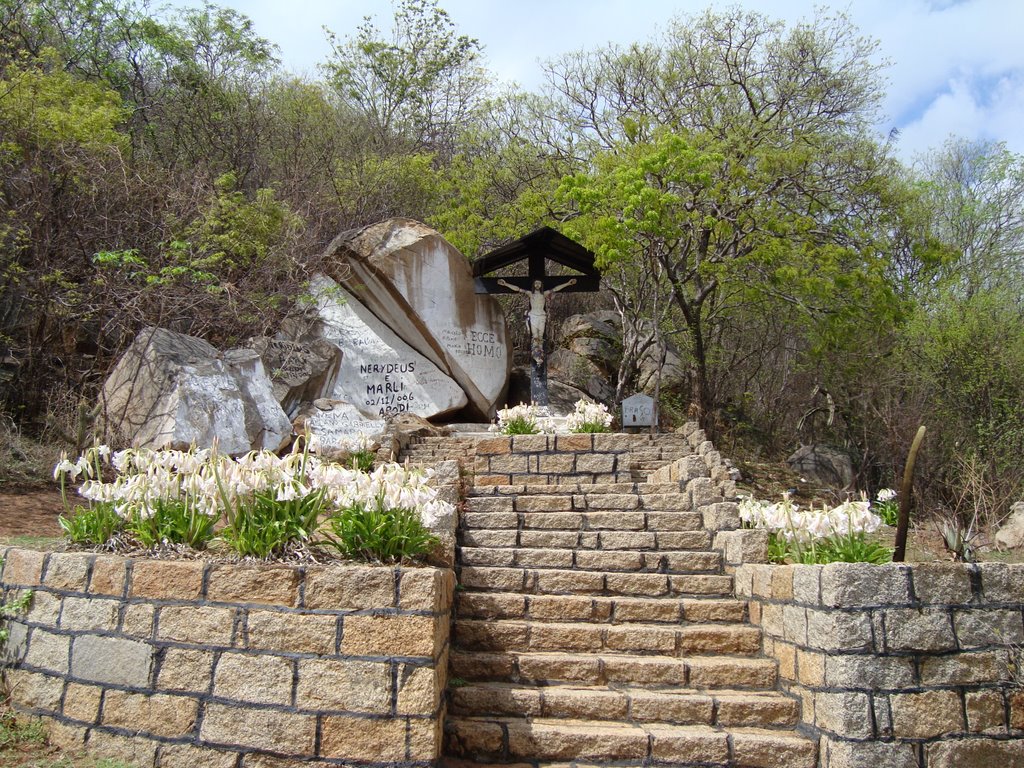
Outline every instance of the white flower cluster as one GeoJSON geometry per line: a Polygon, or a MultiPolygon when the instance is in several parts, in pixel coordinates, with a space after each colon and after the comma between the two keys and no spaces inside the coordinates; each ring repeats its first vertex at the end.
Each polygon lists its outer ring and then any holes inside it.
{"type": "Polygon", "coordinates": [[[497,421],[489,427],[490,431],[504,433],[510,423],[520,421],[532,426],[538,432],[542,431],[547,421],[542,415],[540,409],[536,406],[521,403],[515,406],[497,410],[497,421]]]}
{"type": "Polygon", "coordinates": [[[884,488],[879,490],[876,497],[877,501],[884,503],[892,501],[896,499],[898,494],[895,490],[888,488],[884,488]]]}
{"type": "Polygon", "coordinates": [[[785,495],[781,502],[771,503],[748,497],[743,499],[739,506],[741,520],[752,527],[766,529],[788,540],[803,543],[822,538],[860,533],[869,533],[878,529],[882,520],[870,511],[870,503],[866,501],[847,501],[831,509],[814,509],[802,510],[785,495]]]}
{"type": "Polygon", "coordinates": [[[588,425],[593,425],[608,429],[611,425],[613,418],[604,404],[581,399],[575,403],[574,412],[567,417],[566,427],[569,432],[580,432],[588,425]]]}
{"type": "Polygon", "coordinates": [[[417,510],[425,526],[451,511],[451,505],[438,499],[436,489],[428,485],[433,470],[410,470],[398,464],[384,464],[369,474],[323,460],[311,454],[295,452],[282,457],[267,451],[255,451],[234,460],[205,449],[185,451],[130,449],[113,453],[104,445],[89,451],[75,463],[63,458],[53,471],[56,479],[66,475],[73,480],[84,474],[85,480],[77,491],[81,496],[95,502],[110,502],[122,518],[137,513],[144,517],[151,516],[158,501],[181,501],[201,513],[215,517],[237,508],[256,493],[272,493],[279,502],[297,499],[321,489],[335,510],[357,504],[417,510]],[[107,460],[118,472],[114,481],[106,482],[99,475],[100,459],[107,460]]]}

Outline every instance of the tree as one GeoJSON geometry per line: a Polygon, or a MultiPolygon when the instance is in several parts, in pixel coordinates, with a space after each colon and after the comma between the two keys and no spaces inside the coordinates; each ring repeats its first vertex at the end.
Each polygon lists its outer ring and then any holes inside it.
{"type": "MultiPolygon", "coordinates": [[[[727,318],[743,306],[767,298],[787,304],[797,313],[833,321],[865,308],[884,308],[892,296],[884,277],[888,253],[871,221],[883,203],[877,184],[893,163],[866,134],[881,91],[870,44],[858,37],[845,18],[821,18],[788,31],[757,14],[737,11],[676,21],[662,49],[652,45],[575,54],[549,66],[549,81],[562,107],[561,114],[596,152],[593,170],[566,178],[562,195],[583,217],[575,226],[606,263],[621,261],[660,268],[687,339],[692,366],[692,403],[708,428],[715,399],[710,372],[727,318]]],[[[563,153],[585,149],[578,140],[563,153]]]]}
{"type": "Polygon", "coordinates": [[[329,32],[334,56],[323,66],[341,101],[362,116],[374,151],[391,151],[397,148],[413,152],[432,151],[450,157],[453,139],[471,116],[485,90],[486,81],[479,66],[480,46],[477,40],[457,34],[449,15],[432,0],[403,0],[397,5],[390,38],[385,39],[369,17],[365,17],[355,36],[341,41],[329,32]]]}

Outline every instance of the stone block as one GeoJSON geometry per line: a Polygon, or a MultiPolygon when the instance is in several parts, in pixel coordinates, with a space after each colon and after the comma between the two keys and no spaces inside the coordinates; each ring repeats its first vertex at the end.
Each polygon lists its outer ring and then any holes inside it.
{"type": "Polygon", "coordinates": [[[152,768],[155,764],[158,742],[143,738],[134,738],[112,733],[99,729],[93,729],[89,731],[88,752],[93,758],[104,758],[130,765],[134,768],[152,768]]]}
{"type": "Polygon", "coordinates": [[[610,473],[616,471],[616,456],[612,454],[583,453],[576,455],[576,460],[575,469],[576,473],[610,473]]]}
{"type": "Polygon", "coordinates": [[[64,682],[61,677],[49,676],[40,673],[22,669],[15,669],[6,671],[6,679],[11,701],[20,709],[29,709],[53,713],[59,711],[64,682]]]}
{"type": "MultiPolygon", "coordinates": [[[[740,528],[740,519],[737,504],[730,502],[722,502],[715,497],[710,504],[700,501],[695,493],[693,500],[693,507],[702,507],[701,512],[703,516],[704,527],[712,531],[735,530],[740,528]]],[[[693,480],[690,485],[701,481],[693,480]]]]}
{"type": "MultiPolygon", "coordinates": [[[[219,751],[195,746],[190,744],[162,744],[159,751],[159,768],[236,768],[237,760],[237,753],[219,751]]],[[[250,762],[253,756],[247,756],[246,761],[246,768],[252,768],[250,762]]]]}
{"type": "Polygon", "coordinates": [[[319,659],[303,659],[298,662],[298,680],[296,692],[296,706],[300,709],[311,710],[346,711],[375,714],[387,714],[391,711],[392,691],[391,667],[389,663],[351,660],[319,659]]]}
{"type": "Polygon", "coordinates": [[[512,444],[512,438],[508,436],[502,436],[482,439],[476,442],[475,452],[478,456],[510,453],[512,444]]]}
{"type": "Polygon", "coordinates": [[[727,734],[707,731],[690,731],[678,728],[669,729],[652,726],[650,730],[652,740],[651,755],[657,761],[685,764],[726,764],[729,760],[729,747],[727,734]]]}
{"type": "Polygon", "coordinates": [[[46,557],[45,553],[33,550],[12,547],[7,549],[3,565],[3,583],[8,586],[20,586],[35,587],[41,583],[43,568],[46,557]]]}
{"type": "Polygon", "coordinates": [[[816,606],[821,604],[820,578],[823,566],[813,565],[803,565],[799,566],[789,566],[793,571],[793,600],[800,604],[816,606]]]}
{"type": "Polygon", "coordinates": [[[1013,564],[1001,563],[981,563],[974,566],[981,572],[982,582],[982,593],[985,602],[1020,604],[1024,590],[1024,564],[1018,563],[1013,564]]]}
{"type": "Polygon", "coordinates": [[[593,433],[593,450],[597,452],[624,452],[633,450],[639,445],[644,445],[643,436],[639,436],[640,440],[634,435],[618,433],[593,433]]]}
{"type": "Polygon", "coordinates": [[[444,731],[443,722],[439,719],[409,719],[408,724],[408,750],[407,754],[410,761],[419,761],[424,764],[435,765],[441,755],[444,731]]]}
{"type": "Polygon", "coordinates": [[[24,663],[42,670],[62,674],[68,673],[68,653],[72,640],[69,636],[53,634],[35,627],[31,633],[24,663]]]}
{"type": "Polygon", "coordinates": [[[132,636],[142,639],[152,639],[156,610],[153,605],[145,604],[129,604],[125,608],[121,625],[121,632],[126,635],[132,636]]]}
{"type": "Polygon", "coordinates": [[[545,495],[527,496],[515,497],[515,511],[520,512],[564,512],[572,509],[572,497],[568,495],[545,495]]]}
{"type": "Polygon", "coordinates": [[[822,738],[820,750],[822,754],[822,768],[921,768],[917,759],[915,745],[910,743],[846,741],[839,739],[832,739],[826,736],[822,738]]]}
{"type": "Polygon", "coordinates": [[[159,600],[196,600],[202,595],[204,563],[200,561],[169,561],[138,559],[133,561],[129,592],[129,596],[159,600]]]}
{"type": "Polygon", "coordinates": [[[336,564],[328,566],[308,568],[306,574],[304,605],[308,609],[355,610],[391,607],[395,605],[395,584],[396,572],[394,568],[383,566],[368,566],[344,564],[336,564]]]}
{"type": "Polygon", "coordinates": [[[251,649],[266,650],[287,653],[310,653],[320,655],[329,655],[335,653],[338,631],[338,620],[337,616],[314,614],[310,615],[262,610],[253,610],[248,613],[247,624],[247,647],[251,649]]]}
{"type": "Polygon", "coordinates": [[[782,616],[783,630],[782,637],[788,641],[801,645],[808,645],[808,610],[801,606],[787,605],[782,606],[782,616]]]}
{"type": "Polygon", "coordinates": [[[589,452],[593,450],[593,434],[570,434],[568,435],[557,435],[555,438],[555,450],[569,452],[589,452]]]}
{"type": "Polygon", "coordinates": [[[913,586],[915,597],[924,604],[956,605],[970,603],[972,596],[970,565],[958,563],[922,563],[913,565],[912,574],[913,586]]]}
{"type": "Polygon", "coordinates": [[[1010,692],[1008,696],[1009,700],[1009,724],[1010,728],[1018,731],[1024,730],[1024,689],[1017,687],[1010,692]]]}
{"type": "Polygon", "coordinates": [[[320,752],[321,756],[331,759],[378,763],[389,762],[403,762],[406,758],[406,722],[405,718],[391,719],[372,719],[358,720],[328,716],[323,718],[320,752]]]}
{"type": "Polygon", "coordinates": [[[29,609],[26,616],[30,621],[54,627],[58,624],[59,616],[63,601],[59,596],[49,592],[26,590],[18,590],[19,594],[26,592],[31,592],[31,598],[29,604],[29,609]]]}
{"type": "Polygon", "coordinates": [[[168,648],[165,652],[159,668],[156,688],[165,691],[181,691],[193,693],[205,693],[210,690],[214,657],[212,652],[199,649],[168,648]]]}
{"type": "MultiPolygon", "coordinates": [[[[1019,646],[1024,644],[1024,624],[1019,606],[1014,609],[963,609],[954,611],[954,626],[957,638],[962,648],[979,648],[1000,645],[1012,645],[1019,646]]],[[[1024,594],[1020,598],[1024,602],[1024,594]]]]}
{"type": "Polygon", "coordinates": [[[981,690],[964,692],[965,708],[967,720],[967,730],[974,733],[1006,733],[1006,722],[1004,700],[1002,693],[997,690],[981,690]]]}
{"type": "Polygon", "coordinates": [[[89,556],[78,553],[52,553],[47,563],[43,584],[51,589],[75,592],[84,592],[88,578],[89,564],[89,556]]]}
{"type": "Polygon", "coordinates": [[[1024,765],[1024,740],[965,739],[961,740],[939,741],[925,746],[925,752],[928,768],[998,768],[1024,765]]]}
{"type": "Polygon", "coordinates": [[[65,692],[62,711],[65,717],[90,724],[96,723],[99,713],[102,690],[101,686],[94,686],[69,683],[65,692]]]}
{"type": "Polygon", "coordinates": [[[446,663],[439,663],[437,667],[406,664],[400,665],[396,681],[398,688],[396,703],[396,710],[398,715],[419,715],[434,716],[438,713],[444,694],[443,680],[446,676],[446,663]]]}
{"type": "Polygon", "coordinates": [[[72,649],[71,662],[71,675],[85,681],[137,688],[149,687],[156,648],[143,642],[116,637],[85,635],[75,638],[72,649]]]}
{"type": "Polygon", "coordinates": [[[298,606],[299,586],[301,578],[299,569],[290,566],[248,565],[213,565],[209,572],[206,597],[209,601],[245,604],[266,604],[290,607],[298,606]]]}
{"type": "Polygon", "coordinates": [[[934,690],[918,693],[895,694],[890,697],[893,725],[893,733],[896,738],[923,739],[964,732],[965,728],[960,698],[957,692],[952,690],[934,690]]]}
{"type": "Polygon", "coordinates": [[[879,565],[864,563],[833,563],[821,567],[821,599],[824,606],[846,608],[870,606],[908,605],[910,601],[909,567],[895,564],[879,565]]]}
{"type": "Polygon", "coordinates": [[[230,699],[245,703],[289,705],[292,699],[293,662],[281,657],[270,655],[253,655],[237,653],[224,653],[217,663],[214,675],[213,696],[223,699],[230,699]]]}
{"type": "Polygon", "coordinates": [[[104,696],[101,721],[103,725],[119,727],[137,732],[143,732],[166,738],[184,737],[193,730],[198,711],[198,700],[186,697],[161,694],[152,695],[114,690],[107,690],[104,696]]]}
{"type": "Polygon", "coordinates": [[[247,749],[256,749],[281,754],[298,755],[314,755],[317,716],[212,703],[207,705],[200,732],[200,740],[211,745],[238,746],[247,749]]]}
{"type": "Polygon", "coordinates": [[[872,737],[872,711],[870,699],[866,693],[846,691],[848,692],[818,692],[814,694],[814,725],[833,734],[852,739],[866,739],[872,737]]]}
{"type": "Polygon", "coordinates": [[[851,651],[871,649],[873,643],[870,616],[866,613],[855,613],[816,609],[807,609],[807,643],[809,647],[825,650],[844,650],[851,651]]]}
{"type": "Polygon", "coordinates": [[[55,720],[47,722],[47,740],[51,746],[68,751],[81,751],[87,729],[74,725],[64,724],[55,720]]]}
{"type": "Polygon", "coordinates": [[[797,678],[802,685],[813,687],[819,687],[825,685],[826,663],[830,657],[825,654],[801,649],[796,653],[797,678]]]}
{"type": "Polygon", "coordinates": [[[549,435],[541,434],[533,435],[514,435],[511,440],[512,446],[511,450],[515,452],[544,452],[548,450],[549,446],[549,435]]]}
{"type": "Polygon", "coordinates": [[[932,608],[910,609],[889,609],[884,612],[885,630],[885,647],[887,651],[924,651],[931,652],[952,650],[957,647],[948,610],[941,608],[932,608]]]}
{"type": "Polygon", "coordinates": [[[124,593],[126,574],[126,565],[124,559],[119,557],[99,555],[94,559],[88,590],[90,594],[120,596],[124,593]]]}
{"type": "Polygon", "coordinates": [[[912,687],[914,683],[914,669],[913,658],[908,656],[855,655],[833,655],[826,658],[825,671],[825,684],[831,687],[848,688],[870,688],[887,690],[912,687]]]}
{"type": "Polygon", "coordinates": [[[86,598],[66,597],[63,602],[60,618],[60,628],[70,631],[113,631],[118,627],[120,602],[116,600],[93,598],[86,598]]]}
{"type": "Polygon", "coordinates": [[[224,607],[203,607],[187,606],[166,606],[159,611],[157,634],[157,639],[211,646],[231,647],[237,609],[224,607]]]}
{"type": "Polygon", "coordinates": [[[341,653],[348,655],[396,657],[432,657],[440,650],[435,638],[439,621],[433,617],[425,616],[390,615],[354,615],[344,617],[342,630],[341,653]]]}
{"type": "Polygon", "coordinates": [[[939,685],[970,685],[1005,681],[1010,679],[1006,654],[1001,651],[985,651],[983,652],[966,652],[957,654],[937,656],[925,656],[920,663],[920,676],[922,685],[930,686],[939,685]]]}
{"type": "Polygon", "coordinates": [[[733,754],[737,765],[748,766],[755,768],[818,768],[817,744],[811,740],[796,739],[791,736],[766,732],[740,732],[733,735],[733,754]]]}

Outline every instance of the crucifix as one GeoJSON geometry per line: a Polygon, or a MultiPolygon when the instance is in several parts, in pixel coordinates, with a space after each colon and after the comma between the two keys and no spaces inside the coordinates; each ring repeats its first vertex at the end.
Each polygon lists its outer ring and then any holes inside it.
{"type": "Polygon", "coordinates": [[[556,292],[598,291],[600,276],[594,265],[594,254],[551,228],[545,227],[474,261],[474,270],[478,293],[521,293],[529,298],[529,308],[525,315],[530,338],[531,382],[531,400],[534,405],[545,407],[549,405],[545,341],[547,322],[548,299],[556,292]],[[523,260],[528,262],[527,275],[505,278],[483,277],[489,272],[523,260]],[[545,275],[545,260],[560,264],[580,273],[574,277],[545,275]]]}

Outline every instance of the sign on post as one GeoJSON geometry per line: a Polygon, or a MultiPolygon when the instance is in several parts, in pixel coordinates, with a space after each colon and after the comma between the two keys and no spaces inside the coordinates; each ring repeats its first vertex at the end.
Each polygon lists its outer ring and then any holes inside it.
{"type": "Polygon", "coordinates": [[[654,425],[655,411],[653,398],[643,394],[636,394],[623,400],[621,404],[622,410],[622,428],[643,427],[649,427],[654,425]]]}

